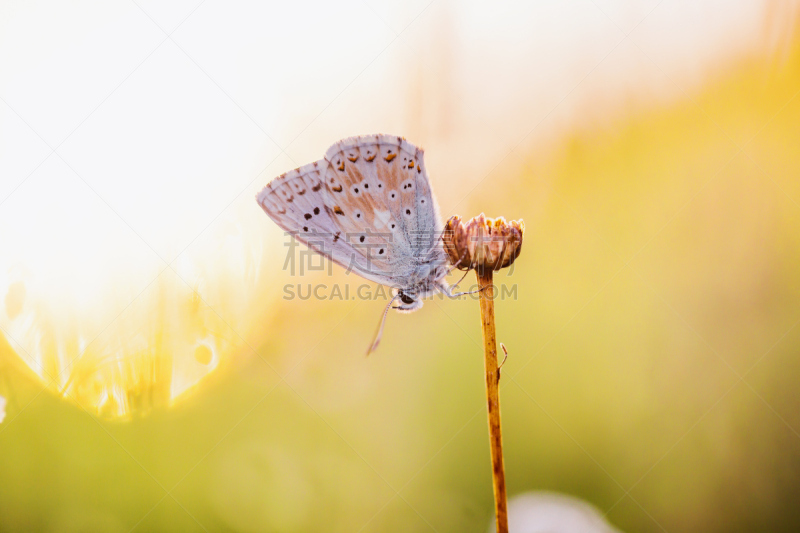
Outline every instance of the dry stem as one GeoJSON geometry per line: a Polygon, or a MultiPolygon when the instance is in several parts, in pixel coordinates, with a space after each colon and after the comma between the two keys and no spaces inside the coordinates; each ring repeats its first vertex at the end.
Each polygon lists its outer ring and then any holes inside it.
{"type": "Polygon", "coordinates": [[[485,361],[485,370],[490,441],[497,533],[508,533],[507,502],[503,459],[498,385],[499,379],[494,313],[494,289],[491,269],[476,269],[480,292],[480,303],[485,361]]]}

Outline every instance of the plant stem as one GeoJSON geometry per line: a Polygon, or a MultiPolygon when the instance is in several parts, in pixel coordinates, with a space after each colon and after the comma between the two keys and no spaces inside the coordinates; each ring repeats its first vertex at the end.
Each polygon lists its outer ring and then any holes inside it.
{"type": "Polygon", "coordinates": [[[480,292],[480,303],[485,361],[485,372],[491,457],[497,533],[508,533],[507,502],[502,445],[498,383],[499,379],[494,312],[494,300],[493,271],[490,269],[476,270],[480,292]]]}

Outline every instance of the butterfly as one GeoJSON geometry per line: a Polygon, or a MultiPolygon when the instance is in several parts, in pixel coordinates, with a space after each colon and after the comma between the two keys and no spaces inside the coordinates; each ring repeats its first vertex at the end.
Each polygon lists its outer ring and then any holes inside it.
{"type": "Polygon", "coordinates": [[[451,297],[461,296],[444,279],[452,270],[442,243],[443,225],[425,167],[423,151],[402,137],[378,134],[346,138],[332,145],[322,159],[278,176],[265,186],[256,197],[259,205],[275,223],[298,240],[335,263],[371,281],[394,288],[394,295],[384,311],[379,330],[367,353],[377,348],[388,311],[392,307],[400,312],[411,312],[423,307],[423,298],[442,292],[451,297]]]}

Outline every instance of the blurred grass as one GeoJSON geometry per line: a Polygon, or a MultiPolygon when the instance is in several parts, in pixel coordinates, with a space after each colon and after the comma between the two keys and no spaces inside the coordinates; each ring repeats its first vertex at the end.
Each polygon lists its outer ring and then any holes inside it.
{"type": "MultiPolygon", "coordinates": [[[[519,285],[519,299],[497,303],[499,337],[511,352],[501,383],[508,482],[511,495],[536,488],[563,491],[594,503],[625,531],[796,531],[800,526],[800,434],[796,380],[800,367],[800,208],[800,47],[781,60],[755,55],[673,103],[574,132],[553,152],[530,151],[519,164],[520,172],[486,179],[472,194],[461,215],[486,214],[526,219],[527,242],[512,276],[498,280],[519,285]]],[[[485,531],[492,508],[477,303],[436,300],[414,315],[390,317],[380,352],[366,360],[362,355],[378,319],[378,303],[298,300],[273,302],[281,311],[245,336],[258,354],[241,345],[237,358],[184,403],[125,423],[100,420],[52,396],[9,364],[4,367],[10,414],[0,428],[0,529],[11,531],[193,531],[316,531],[468,531],[485,531]]],[[[350,281],[337,270],[334,281],[350,281]]]]}

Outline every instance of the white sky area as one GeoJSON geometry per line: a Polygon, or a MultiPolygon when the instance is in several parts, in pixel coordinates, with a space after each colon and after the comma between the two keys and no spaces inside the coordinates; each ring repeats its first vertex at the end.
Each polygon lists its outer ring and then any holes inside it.
{"type": "MultiPolygon", "coordinates": [[[[551,141],[569,128],[605,120],[631,105],[653,106],[691,90],[736,58],[756,50],[764,40],[766,2],[565,0],[557,2],[457,2],[453,0],[302,2],[112,0],[72,2],[4,1],[0,6],[0,326],[24,346],[36,321],[91,323],[99,331],[171,263],[178,283],[208,291],[251,265],[280,270],[286,250],[280,230],[264,215],[252,198],[272,177],[321,157],[330,143],[347,136],[379,132],[399,134],[424,147],[443,216],[514,147],[527,148],[551,141]],[[23,325],[13,325],[3,300],[12,283],[24,282],[23,325]]],[[[269,295],[259,295],[263,306],[269,306],[269,295]]],[[[235,290],[251,290],[243,281],[235,290]]]]}

